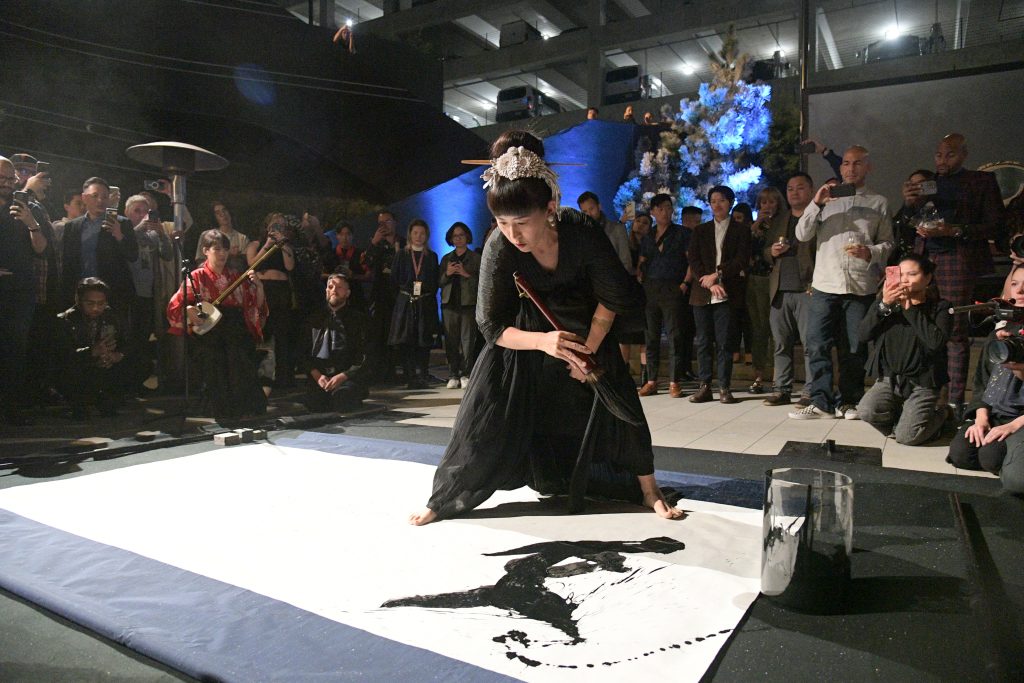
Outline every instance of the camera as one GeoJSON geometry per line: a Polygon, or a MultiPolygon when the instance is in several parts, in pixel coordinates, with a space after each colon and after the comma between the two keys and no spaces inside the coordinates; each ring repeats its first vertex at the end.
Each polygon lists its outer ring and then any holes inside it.
{"type": "Polygon", "coordinates": [[[150,209],[148,213],[148,220],[154,222],[160,222],[160,217],[158,211],[154,209],[150,209]]]}
{"type": "Polygon", "coordinates": [[[28,192],[19,190],[13,193],[13,199],[16,201],[22,202],[27,205],[30,200],[30,196],[28,192]]]}
{"type": "Polygon", "coordinates": [[[110,207],[105,210],[105,214],[106,218],[112,220],[116,222],[118,218],[118,212],[117,208],[110,207]]]}
{"type": "Polygon", "coordinates": [[[145,180],[144,183],[144,189],[151,191],[160,191],[162,184],[160,180],[145,180]]]}
{"type": "Polygon", "coordinates": [[[1000,340],[993,340],[988,347],[988,357],[990,362],[999,364],[1008,363],[1024,363],[1024,337],[1016,335],[1000,340]]]}
{"type": "Polygon", "coordinates": [[[932,180],[927,180],[920,183],[920,191],[921,195],[928,196],[932,196],[937,194],[937,185],[936,181],[932,180]]]}
{"type": "Polygon", "coordinates": [[[803,143],[799,143],[795,145],[795,152],[799,154],[812,154],[816,152],[816,146],[814,142],[805,142],[803,143]]]}
{"type": "Polygon", "coordinates": [[[832,198],[853,197],[856,193],[856,187],[851,183],[842,183],[840,184],[832,185],[829,189],[829,196],[832,198]]]}

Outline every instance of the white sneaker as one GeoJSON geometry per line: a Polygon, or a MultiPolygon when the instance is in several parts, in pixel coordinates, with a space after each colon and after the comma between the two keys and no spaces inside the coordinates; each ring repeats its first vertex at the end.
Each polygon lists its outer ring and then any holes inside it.
{"type": "Polygon", "coordinates": [[[856,406],[852,404],[843,404],[836,409],[836,419],[856,420],[860,419],[856,406]]]}
{"type": "Polygon", "coordinates": [[[460,388],[460,383],[458,378],[452,377],[447,381],[446,388],[449,389],[456,389],[460,388]]]}
{"type": "Polygon", "coordinates": [[[796,411],[789,412],[788,416],[793,419],[809,420],[810,419],[833,419],[834,415],[827,411],[823,411],[813,404],[796,411]]]}
{"type": "Polygon", "coordinates": [[[469,385],[470,378],[467,376],[462,376],[460,382],[460,387],[463,389],[467,389],[469,385]]]}

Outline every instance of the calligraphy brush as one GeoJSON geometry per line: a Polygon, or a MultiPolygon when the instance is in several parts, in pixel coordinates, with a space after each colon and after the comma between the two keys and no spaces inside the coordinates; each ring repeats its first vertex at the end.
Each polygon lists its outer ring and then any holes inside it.
{"type": "MultiPolygon", "coordinates": [[[[609,413],[618,419],[634,426],[644,425],[645,418],[634,393],[628,398],[614,385],[607,378],[604,371],[590,354],[576,354],[581,357],[584,366],[583,370],[586,381],[594,391],[594,399],[570,483],[568,508],[570,513],[582,512],[584,506],[583,501],[587,485],[594,446],[592,433],[596,423],[599,405],[603,405],[609,413]]],[[[521,296],[530,300],[555,330],[566,331],[521,274],[517,272],[512,275],[521,296]]]]}

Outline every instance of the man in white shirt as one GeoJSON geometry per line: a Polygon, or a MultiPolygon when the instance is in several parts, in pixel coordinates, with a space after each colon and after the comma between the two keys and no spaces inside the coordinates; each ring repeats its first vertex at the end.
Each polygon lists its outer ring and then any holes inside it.
{"type": "Polygon", "coordinates": [[[789,414],[794,419],[815,419],[833,416],[858,419],[855,407],[864,392],[866,346],[859,340],[858,326],[875,297],[887,258],[893,247],[893,232],[886,198],[865,187],[865,180],[871,168],[868,150],[854,145],[844,152],[841,168],[844,187],[831,180],[821,187],[805,210],[796,227],[796,238],[802,241],[818,239],[807,328],[806,351],[810,359],[811,405],[789,414]],[[832,349],[837,345],[834,333],[837,322],[847,344],[839,344],[839,395],[833,395],[832,349]],[[854,189],[853,194],[842,196],[841,189],[854,189]]]}

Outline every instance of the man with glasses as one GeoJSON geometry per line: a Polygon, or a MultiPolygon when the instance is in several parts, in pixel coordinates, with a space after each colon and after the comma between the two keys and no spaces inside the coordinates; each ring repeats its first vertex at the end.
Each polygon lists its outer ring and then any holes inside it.
{"type": "Polygon", "coordinates": [[[404,240],[396,235],[397,222],[393,213],[387,210],[378,213],[377,228],[365,253],[367,264],[372,274],[370,310],[371,320],[371,340],[382,345],[380,372],[384,381],[393,381],[395,377],[395,365],[397,361],[392,352],[392,348],[383,344],[388,339],[392,315],[398,292],[398,288],[392,277],[391,268],[397,251],[404,248],[404,240]]]}
{"type": "Polygon", "coordinates": [[[65,223],[63,242],[63,261],[61,287],[65,307],[73,306],[75,289],[81,279],[87,277],[100,277],[111,289],[111,307],[123,315],[127,314],[135,295],[129,264],[138,258],[138,248],[133,227],[126,218],[105,213],[109,200],[109,184],[101,178],[92,176],[83,183],[82,198],[86,208],[86,214],[65,223]]]}
{"type": "Polygon", "coordinates": [[[26,420],[18,413],[13,398],[21,393],[24,377],[26,348],[36,300],[35,260],[44,256],[47,246],[45,235],[27,203],[12,198],[19,180],[13,164],[8,158],[0,157],[0,272],[0,310],[4,319],[0,326],[0,416],[7,424],[25,424],[26,420]]]}

